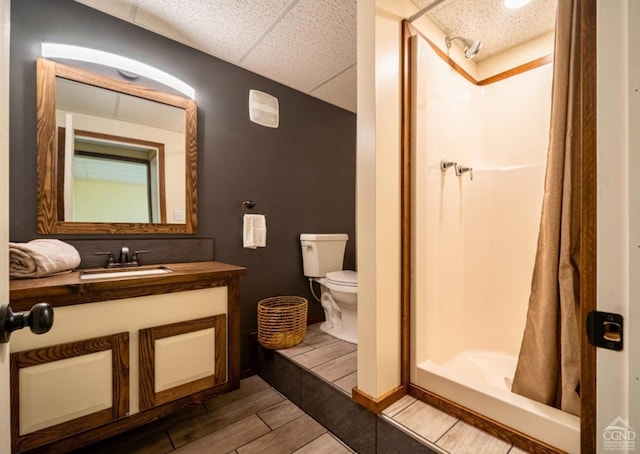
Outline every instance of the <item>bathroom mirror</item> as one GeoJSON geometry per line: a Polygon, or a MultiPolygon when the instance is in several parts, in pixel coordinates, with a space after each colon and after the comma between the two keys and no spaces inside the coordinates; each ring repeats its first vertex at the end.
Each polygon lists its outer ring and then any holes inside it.
{"type": "Polygon", "coordinates": [[[37,62],[37,123],[38,233],[195,233],[197,224],[197,106],[193,100],[100,75],[78,68],[40,58],[37,62]]]}

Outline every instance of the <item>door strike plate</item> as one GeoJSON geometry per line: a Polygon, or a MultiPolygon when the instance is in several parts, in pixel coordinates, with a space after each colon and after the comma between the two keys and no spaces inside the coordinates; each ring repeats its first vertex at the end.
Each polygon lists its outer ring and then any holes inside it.
{"type": "Polygon", "coordinates": [[[593,346],[620,351],[623,347],[623,318],[621,314],[593,311],[588,314],[587,321],[587,333],[589,341],[593,346]]]}

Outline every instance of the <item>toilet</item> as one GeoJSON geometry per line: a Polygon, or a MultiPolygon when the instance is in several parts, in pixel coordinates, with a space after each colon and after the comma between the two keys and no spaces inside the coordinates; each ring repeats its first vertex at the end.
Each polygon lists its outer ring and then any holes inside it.
{"type": "Polygon", "coordinates": [[[325,321],[321,323],[320,330],[337,338],[352,343],[357,344],[357,272],[342,269],[348,234],[300,234],[300,240],[302,252],[304,275],[309,278],[312,292],[323,308],[325,313],[325,321]],[[313,282],[319,283],[321,292],[319,299],[313,290],[313,282]]]}

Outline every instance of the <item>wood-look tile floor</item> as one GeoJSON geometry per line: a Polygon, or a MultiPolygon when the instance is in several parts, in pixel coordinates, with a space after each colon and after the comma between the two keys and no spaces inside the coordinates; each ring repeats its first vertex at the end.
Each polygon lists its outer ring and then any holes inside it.
{"type": "Polygon", "coordinates": [[[204,454],[208,453],[223,454],[229,453],[246,454],[252,453],[283,454],[349,453],[353,452],[321,425],[276,391],[257,375],[243,380],[239,389],[210,400],[201,405],[193,407],[164,419],[112,438],[86,447],[75,452],[88,454],[113,453],[140,454],[204,454]]]}
{"type": "MultiPolygon", "coordinates": [[[[278,454],[294,453],[313,454],[354,452],[335,436],[256,375],[243,380],[239,389],[172,416],[78,451],[78,453],[176,454],[233,453],[242,454],[255,453],[278,454]]],[[[381,417],[432,450],[441,453],[523,454],[524,452],[437,409],[407,395],[383,411],[381,417]]],[[[357,383],[357,346],[340,340],[319,330],[319,325],[310,325],[304,343],[278,352],[330,383],[348,396],[357,383]]]]}

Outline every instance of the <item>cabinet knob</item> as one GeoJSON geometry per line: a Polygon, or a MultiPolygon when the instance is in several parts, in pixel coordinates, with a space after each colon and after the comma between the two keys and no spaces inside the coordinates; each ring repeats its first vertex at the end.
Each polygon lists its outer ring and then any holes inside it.
{"type": "Polygon", "coordinates": [[[9,305],[0,305],[0,343],[8,343],[12,332],[23,328],[28,325],[34,334],[42,334],[47,332],[51,329],[54,319],[53,307],[47,303],[36,303],[28,313],[22,312],[14,313],[9,305]]]}

